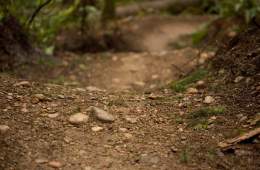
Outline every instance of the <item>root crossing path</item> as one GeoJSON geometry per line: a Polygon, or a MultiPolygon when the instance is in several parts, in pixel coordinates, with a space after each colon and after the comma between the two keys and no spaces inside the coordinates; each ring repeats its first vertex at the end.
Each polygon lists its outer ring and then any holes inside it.
{"type": "Polygon", "coordinates": [[[197,55],[197,50],[191,48],[169,51],[165,46],[171,41],[176,41],[180,35],[188,34],[197,29],[199,24],[185,18],[183,22],[171,20],[170,24],[165,24],[166,20],[146,23],[146,29],[141,31],[142,24],[137,30],[143,33],[141,44],[149,52],[131,53],[103,53],[92,55],[87,54],[79,56],[65,52],[60,64],[49,69],[44,69],[44,73],[35,71],[19,72],[19,74],[27,78],[19,79],[13,76],[1,74],[0,79],[0,107],[2,114],[0,114],[0,123],[7,126],[7,132],[1,135],[0,169],[41,170],[57,169],[68,170],[103,170],[107,169],[116,170],[133,170],[138,169],[143,170],[160,169],[164,170],[181,169],[213,169],[209,161],[198,162],[204,156],[189,158],[195,153],[202,149],[200,140],[193,140],[201,138],[212,138],[208,135],[193,138],[192,129],[186,128],[186,123],[182,121],[180,116],[186,113],[182,107],[189,98],[186,94],[175,95],[166,87],[167,83],[192,70],[196,63],[191,62],[197,55]],[[102,118],[98,117],[92,107],[101,109],[110,114],[102,118]],[[104,122],[108,117],[112,115],[114,120],[104,122]],[[193,147],[189,147],[192,142],[193,147]]]}

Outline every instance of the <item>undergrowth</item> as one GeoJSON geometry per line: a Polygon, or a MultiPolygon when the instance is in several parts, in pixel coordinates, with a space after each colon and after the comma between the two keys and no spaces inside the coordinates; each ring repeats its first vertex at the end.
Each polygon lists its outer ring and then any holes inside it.
{"type": "Polygon", "coordinates": [[[182,79],[172,83],[171,85],[171,89],[172,89],[176,92],[182,92],[186,90],[191,84],[196,82],[204,78],[208,73],[207,71],[203,69],[200,69],[194,72],[190,75],[182,79]]]}

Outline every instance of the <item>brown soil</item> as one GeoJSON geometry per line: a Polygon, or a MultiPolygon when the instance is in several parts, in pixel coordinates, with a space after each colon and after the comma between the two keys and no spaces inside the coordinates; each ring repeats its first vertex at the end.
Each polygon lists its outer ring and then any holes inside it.
{"type": "MultiPolygon", "coordinates": [[[[209,76],[205,81],[205,87],[200,89],[198,93],[191,94],[186,92],[175,93],[165,85],[171,80],[175,80],[194,69],[198,58],[198,50],[190,48],[180,50],[168,51],[162,45],[156,52],[128,53],[107,53],[87,54],[79,56],[75,54],[65,52],[60,54],[60,58],[53,60],[40,60],[36,66],[24,66],[11,73],[0,73],[0,80],[0,119],[1,125],[7,125],[11,128],[4,134],[0,134],[0,169],[8,170],[41,169],[45,170],[52,169],[51,160],[61,164],[60,169],[66,170],[111,169],[117,170],[122,169],[130,170],[135,169],[145,170],[156,169],[244,169],[259,169],[259,138],[254,139],[253,143],[237,145],[233,153],[222,153],[217,146],[219,142],[254,128],[248,121],[253,119],[254,115],[244,115],[244,108],[239,108],[224,102],[225,97],[222,93],[211,91],[218,88],[218,81],[209,76]],[[103,123],[95,119],[89,110],[89,106],[95,106],[108,111],[117,118],[113,123],[103,123]],[[222,106],[226,108],[224,114],[217,115],[203,116],[193,119],[192,114],[195,110],[211,106],[222,106]],[[90,116],[88,122],[77,126],[70,124],[68,120],[71,115],[80,112],[90,116]],[[209,95],[216,99],[211,105],[203,103],[204,98],[209,95]],[[35,102],[34,95],[39,93],[45,96],[43,100],[35,102]],[[30,82],[24,86],[13,86],[17,83],[25,80],[30,82]],[[96,133],[91,129],[97,125],[104,129],[96,133]],[[94,86],[101,89],[92,91],[88,86],[94,86]],[[236,117],[234,113],[240,113],[236,117]]],[[[176,37],[185,33],[190,33],[191,29],[184,29],[188,32],[176,28],[184,25],[188,26],[190,21],[185,24],[172,20],[176,37]]],[[[154,26],[153,33],[165,28],[163,23],[157,22],[154,26]]],[[[161,37],[155,33],[158,40],[169,41],[162,32],[161,37]]],[[[156,39],[149,37],[145,34],[146,39],[156,41],[156,39]]],[[[152,41],[151,46],[152,50],[156,47],[152,41]]]]}
{"type": "Polygon", "coordinates": [[[254,114],[260,110],[260,94],[259,89],[260,75],[259,77],[260,69],[260,31],[258,27],[254,25],[250,27],[247,31],[241,33],[235,37],[218,50],[216,57],[213,61],[213,65],[215,69],[225,71],[225,76],[221,78],[223,85],[230,86],[230,93],[233,97],[231,102],[235,102],[238,107],[246,108],[248,114],[254,114]],[[234,83],[238,77],[242,77],[242,80],[238,83],[234,83]]]}
{"type": "Polygon", "coordinates": [[[187,35],[192,33],[199,29],[202,23],[205,22],[210,21],[211,17],[205,16],[179,16],[175,17],[169,16],[160,17],[156,16],[151,16],[149,17],[139,18],[135,18],[130,21],[127,20],[126,22],[122,21],[123,29],[123,38],[125,42],[129,42],[128,46],[132,47],[132,49],[139,51],[160,52],[171,49],[170,44],[179,40],[183,35],[187,35]],[[128,33],[129,34],[125,34],[124,31],[128,33]]]}

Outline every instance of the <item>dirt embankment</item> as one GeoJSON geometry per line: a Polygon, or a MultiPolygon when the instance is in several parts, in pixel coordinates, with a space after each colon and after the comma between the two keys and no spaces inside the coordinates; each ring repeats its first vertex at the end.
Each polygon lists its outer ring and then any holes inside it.
{"type": "Polygon", "coordinates": [[[235,37],[228,43],[223,45],[223,47],[218,50],[216,57],[213,62],[213,67],[225,76],[220,79],[224,80],[221,82],[229,88],[229,92],[232,96],[232,103],[236,103],[236,105],[240,107],[247,108],[248,112],[254,112],[253,110],[259,111],[260,107],[260,59],[260,29],[256,26],[252,26],[246,31],[241,33],[235,37]]]}

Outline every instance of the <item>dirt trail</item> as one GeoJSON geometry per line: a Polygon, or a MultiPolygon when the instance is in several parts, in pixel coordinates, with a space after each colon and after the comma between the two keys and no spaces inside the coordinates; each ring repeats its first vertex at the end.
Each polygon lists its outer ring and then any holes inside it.
{"type": "MultiPolygon", "coordinates": [[[[120,169],[125,170],[139,170],[204,169],[219,169],[219,165],[225,169],[231,169],[229,164],[215,154],[215,147],[217,142],[223,140],[223,135],[219,133],[201,133],[188,126],[188,122],[182,117],[192,109],[201,106],[205,93],[191,94],[186,93],[174,94],[165,86],[170,80],[177,79],[181,74],[186,73],[195,67],[195,63],[190,62],[197,54],[197,49],[187,48],[182,50],[168,51],[166,47],[168,42],[177,40],[177,36],[193,32],[199,24],[191,24],[191,20],[181,22],[172,22],[168,24],[165,20],[161,22],[149,22],[148,27],[145,31],[144,37],[139,38],[149,52],[133,53],[106,53],[91,55],[87,54],[82,56],[64,53],[59,65],[46,69],[38,74],[30,68],[23,74],[31,81],[21,84],[21,80],[7,74],[0,74],[0,90],[1,112],[0,116],[1,124],[8,125],[9,129],[7,134],[4,134],[0,141],[1,150],[0,155],[0,169],[9,170],[13,169],[22,170],[50,170],[55,168],[65,170],[103,170],[107,169],[116,170],[120,169]],[[111,123],[104,123],[96,119],[91,110],[92,106],[105,110],[114,116],[115,121],[111,123]],[[88,120],[84,123],[75,125],[70,123],[70,116],[80,112],[88,116],[88,120]]],[[[227,133],[232,130],[224,129],[227,133]]],[[[21,75],[24,71],[19,71],[21,75]]]]}
{"type": "Polygon", "coordinates": [[[85,70],[75,68],[72,74],[78,74],[75,79],[79,82],[85,85],[89,85],[108,90],[117,91],[133,89],[144,90],[156,88],[167,85],[170,81],[178,79],[180,75],[189,72],[194,68],[196,63],[191,62],[196,56],[199,50],[191,48],[187,48],[180,50],[172,50],[168,44],[178,41],[181,36],[189,34],[197,30],[201,25],[201,24],[209,19],[208,17],[190,17],[186,16],[180,17],[163,17],[149,16],[147,17],[134,19],[122,26],[132,33],[126,35],[126,37],[136,49],[145,52],[131,53],[110,53],[100,54],[100,56],[87,57],[87,61],[85,60],[79,59],[85,70]]]}

